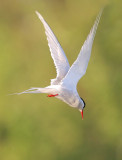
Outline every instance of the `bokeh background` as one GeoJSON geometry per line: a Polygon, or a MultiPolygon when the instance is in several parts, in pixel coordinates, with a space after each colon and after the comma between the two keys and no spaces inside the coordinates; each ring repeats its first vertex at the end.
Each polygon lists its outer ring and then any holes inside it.
{"type": "Polygon", "coordinates": [[[30,0],[0,0],[0,160],[69,160],[104,160],[122,160],[122,1],[116,0],[30,0]],[[84,110],[84,120],[82,120],[79,111],[70,107],[61,101],[54,98],[47,98],[45,94],[27,95],[19,95],[8,96],[8,94],[23,91],[31,87],[44,87],[50,84],[50,79],[55,78],[56,74],[55,68],[49,52],[46,38],[42,24],[35,14],[35,9],[41,13],[53,30],[64,50],[71,65],[77,57],[81,47],[87,36],[94,22],[97,15],[102,7],[104,7],[104,11],[101,18],[93,46],[92,53],[86,75],[78,82],[78,91],[80,95],[86,102],[86,107],[84,110]]]}

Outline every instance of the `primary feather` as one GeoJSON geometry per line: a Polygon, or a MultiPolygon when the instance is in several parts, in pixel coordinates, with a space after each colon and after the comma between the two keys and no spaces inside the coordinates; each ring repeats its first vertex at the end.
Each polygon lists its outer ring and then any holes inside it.
{"type": "Polygon", "coordinates": [[[70,88],[75,89],[76,89],[77,84],[80,79],[86,72],[86,71],[90,57],[91,53],[92,47],[93,42],[97,28],[100,18],[100,17],[102,13],[102,9],[101,11],[96,19],[96,20],[86,40],[83,45],[77,58],[75,62],[73,63],[68,72],[62,81],[62,85],[65,85],[70,88]]]}
{"type": "Polygon", "coordinates": [[[53,59],[56,69],[57,73],[57,77],[56,78],[51,80],[51,85],[55,85],[59,84],[62,79],[64,78],[68,71],[70,67],[69,63],[63,50],[61,46],[53,32],[47,23],[44,19],[39,12],[36,11],[36,13],[39,18],[43,24],[44,28],[45,28],[45,32],[47,37],[48,43],[50,49],[51,55],[53,59]]]}

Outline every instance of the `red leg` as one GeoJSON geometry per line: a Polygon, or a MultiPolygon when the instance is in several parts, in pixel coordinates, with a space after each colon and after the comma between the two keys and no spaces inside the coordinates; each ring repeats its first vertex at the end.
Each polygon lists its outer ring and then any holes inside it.
{"type": "Polygon", "coordinates": [[[54,97],[59,95],[58,94],[52,95],[53,94],[49,95],[46,96],[50,97],[54,97]]]}

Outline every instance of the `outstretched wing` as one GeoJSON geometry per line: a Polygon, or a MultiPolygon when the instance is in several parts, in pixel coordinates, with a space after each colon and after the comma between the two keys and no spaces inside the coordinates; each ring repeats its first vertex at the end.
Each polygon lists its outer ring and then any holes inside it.
{"type": "Polygon", "coordinates": [[[44,19],[39,12],[36,11],[36,13],[39,18],[43,24],[44,28],[45,28],[45,32],[47,37],[48,43],[48,45],[50,49],[51,55],[53,59],[56,69],[57,73],[57,77],[56,78],[51,80],[51,85],[55,85],[60,83],[60,81],[64,78],[68,71],[70,67],[69,63],[62,48],[53,32],[47,23],[44,19]]]}
{"type": "Polygon", "coordinates": [[[62,84],[67,85],[67,87],[74,89],[76,89],[77,84],[80,79],[86,72],[86,71],[90,57],[92,48],[92,46],[95,35],[97,29],[101,14],[102,14],[102,11],[100,11],[99,15],[98,15],[94,24],[87,38],[82,47],[78,56],[76,60],[70,68],[68,72],[62,81],[62,84]]]}

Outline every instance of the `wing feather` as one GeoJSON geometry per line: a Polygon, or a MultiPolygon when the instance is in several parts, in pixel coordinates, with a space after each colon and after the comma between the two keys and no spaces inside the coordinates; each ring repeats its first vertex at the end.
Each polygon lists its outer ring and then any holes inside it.
{"type": "Polygon", "coordinates": [[[60,83],[60,81],[64,78],[68,71],[70,67],[69,63],[63,50],[56,37],[51,29],[47,23],[44,19],[39,12],[36,11],[37,16],[38,16],[42,23],[45,29],[46,37],[47,35],[48,44],[51,54],[53,60],[56,68],[57,73],[57,77],[56,78],[51,80],[51,85],[55,85],[60,83]]]}
{"type": "Polygon", "coordinates": [[[90,57],[92,48],[92,46],[95,35],[98,25],[102,12],[102,9],[97,17],[95,22],[87,38],[82,47],[78,56],[76,60],[70,68],[68,72],[62,81],[62,85],[67,85],[67,87],[71,88],[76,89],[77,84],[80,79],[86,72],[86,71],[90,57]]]}

